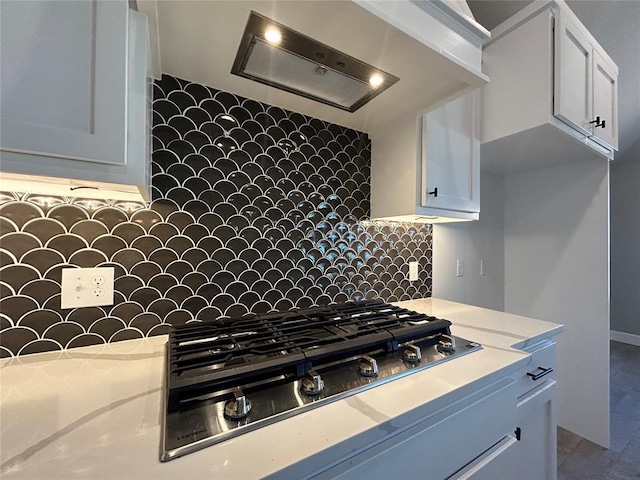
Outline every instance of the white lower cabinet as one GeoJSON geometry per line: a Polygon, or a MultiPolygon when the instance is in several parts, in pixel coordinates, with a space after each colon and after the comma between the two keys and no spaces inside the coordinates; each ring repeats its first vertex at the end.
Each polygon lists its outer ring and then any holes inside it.
{"type": "MultiPolygon", "coordinates": [[[[452,478],[467,465],[475,462],[480,457],[512,435],[516,421],[516,383],[509,379],[504,379],[429,416],[413,426],[391,435],[383,441],[361,450],[349,458],[311,477],[315,479],[339,478],[344,479],[382,479],[401,478],[439,480],[452,478]]],[[[503,450],[493,450],[499,453],[493,460],[498,467],[497,456],[508,459],[501,454],[513,449],[509,446],[503,450]]]]}
{"type": "Polygon", "coordinates": [[[460,471],[455,474],[447,480],[505,480],[513,478],[513,472],[515,472],[519,454],[518,441],[516,437],[509,435],[499,442],[460,471]]]}
{"type": "Polygon", "coordinates": [[[519,399],[517,407],[517,425],[514,435],[509,435],[447,480],[555,480],[557,475],[557,455],[556,451],[557,439],[556,399],[557,389],[555,380],[548,380],[519,399]]]}
{"type": "Polygon", "coordinates": [[[556,412],[557,392],[554,370],[556,366],[556,344],[549,338],[523,349],[530,355],[528,363],[499,382],[461,400],[402,431],[392,434],[381,442],[354,449],[355,454],[309,476],[315,479],[361,479],[418,478],[432,480],[556,480],[557,456],[557,416],[556,412]]]}
{"type": "Polygon", "coordinates": [[[556,343],[549,338],[524,349],[532,355],[526,366],[519,371],[516,378],[518,395],[517,410],[516,436],[519,440],[516,445],[516,453],[517,461],[514,466],[513,473],[509,480],[555,480],[557,464],[557,416],[556,412],[557,394],[557,385],[555,379],[556,357],[556,343]]]}
{"type": "Polygon", "coordinates": [[[520,441],[516,444],[518,461],[515,465],[513,480],[556,480],[557,458],[556,447],[557,443],[556,418],[556,406],[557,388],[555,380],[549,380],[520,399],[518,403],[517,412],[520,441]]]}
{"type": "Polygon", "coordinates": [[[542,348],[537,349],[533,352],[529,365],[523,370],[524,378],[519,378],[516,388],[518,394],[516,427],[512,435],[507,436],[448,480],[555,480],[557,476],[557,418],[556,409],[557,387],[552,375],[555,364],[555,343],[546,341],[542,348]],[[531,366],[544,362],[547,367],[543,369],[531,366]]]}

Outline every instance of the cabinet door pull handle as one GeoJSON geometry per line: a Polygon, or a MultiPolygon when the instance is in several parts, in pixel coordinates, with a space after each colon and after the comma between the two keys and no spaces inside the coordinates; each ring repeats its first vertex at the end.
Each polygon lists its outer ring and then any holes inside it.
{"type": "Polygon", "coordinates": [[[605,128],[606,122],[607,121],[603,120],[601,122],[601,117],[599,116],[597,116],[595,120],[588,123],[593,124],[595,124],[596,129],[598,127],[600,127],[605,128]]]}
{"type": "Polygon", "coordinates": [[[541,372],[536,374],[537,373],[529,373],[528,371],[527,375],[531,377],[531,379],[535,381],[544,376],[552,372],[553,372],[553,368],[549,367],[550,368],[538,367],[537,370],[541,370],[541,372]]]}
{"type": "Polygon", "coordinates": [[[438,196],[438,189],[436,186],[433,191],[427,193],[430,195],[434,195],[432,196],[436,197],[438,196]]]}
{"type": "Polygon", "coordinates": [[[517,427],[514,432],[517,442],[521,440],[521,432],[522,432],[520,427],[517,427]]]}

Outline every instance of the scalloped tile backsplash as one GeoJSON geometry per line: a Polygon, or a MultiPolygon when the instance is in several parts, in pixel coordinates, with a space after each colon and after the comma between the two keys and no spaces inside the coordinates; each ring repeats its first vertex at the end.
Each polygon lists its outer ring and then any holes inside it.
{"type": "Polygon", "coordinates": [[[375,297],[393,301],[431,296],[432,229],[429,225],[368,222],[371,143],[367,134],[166,75],[154,84],[152,190],[152,204],[0,192],[0,355],[6,357],[164,334],[172,324],[319,305],[375,297]],[[115,269],[115,301],[113,306],[61,310],[60,304],[61,269],[112,265],[115,269]],[[408,261],[419,261],[421,270],[418,282],[407,282],[408,261]]]}

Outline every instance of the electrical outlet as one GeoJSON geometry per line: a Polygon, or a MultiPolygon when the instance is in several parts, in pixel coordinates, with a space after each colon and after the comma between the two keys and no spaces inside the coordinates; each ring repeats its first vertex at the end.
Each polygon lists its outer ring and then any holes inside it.
{"type": "Polygon", "coordinates": [[[114,267],[100,267],[98,268],[66,268],[62,270],[61,309],[95,306],[113,305],[114,301],[114,267]]]}
{"type": "Polygon", "coordinates": [[[459,277],[463,277],[464,275],[464,262],[462,259],[458,259],[456,263],[456,276],[459,277]]]}
{"type": "Polygon", "coordinates": [[[409,281],[413,282],[418,280],[419,272],[419,263],[416,261],[412,261],[414,262],[409,262],[409,281]]]}

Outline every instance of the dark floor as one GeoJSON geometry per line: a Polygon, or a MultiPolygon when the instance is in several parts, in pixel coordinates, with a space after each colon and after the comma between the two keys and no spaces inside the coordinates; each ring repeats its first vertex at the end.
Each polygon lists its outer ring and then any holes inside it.
{"type": "Polygon", "coordinates": [[[611,435],[611,446],[609,450],[603,448],[562,428],[558,427],[558,480],[625,480],[640,479],[640,347],[611,341],[610,365],[611,377],[610,385],[611,435]]]}

